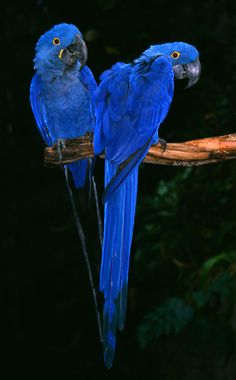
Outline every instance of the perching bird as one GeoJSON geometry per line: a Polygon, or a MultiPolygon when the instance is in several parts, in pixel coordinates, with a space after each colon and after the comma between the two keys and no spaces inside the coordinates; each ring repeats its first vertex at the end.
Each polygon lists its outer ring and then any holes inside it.
{"type": "MultiPolygon", "coordinates": [[[[91,71],[85,64],[87,60],[87,48],[82,35],[78,28],[71,24],[63,23],[55,26],[39,38],[36,47],[36,55],[34,60],[36,73],[32,80],[30,90],[30,99],[32,108],[39,131],[45,143],[50,146],[57,142],[58,144],[58,154],[61,155],[60,147],[64,144],[64,139],[70,139],[82,136],[87,133],[94,130],[95,122],[94,105],[93,107],[92,96],[97,86],[96,82],[91,71]]],[[[80,222],[73,197],[72,191],[69,184],[67,166],[64,166],[67,186],[70,196],[78,232],[81,240],[83,252],[88,271],[96,308],[100,333],[101,336],[100,320],[96,302],[96,296],[86,247],[84,234],[80,222]]],[[[81,160],[68,165],[73,178],[76,189],[85,185],[88,160],[81,160]]]]}
{"type": "Polygon", "coordinates": [[[105,186],[104,200],[105,204],[104,227],[104,233],[100,279],[100,289],[104,294],[103,327],[104,360],[107,367],[111,368],[114,359],[116,339],[116,329],[122,330],[124,327],[126,311],[128,278],[130,254],[133,233],[138,183],[138,167],[148,151],[151,145],[158,142],[158,130],[160,125],[166,117],[172,100],[174,87],[174,77],[178,79],[189,78],[188,88],[196,83],[200,74],[200,67],[199,54],[195,47],[181,42],[174,42],[161,45],[155,45],[146,50],[139,58],[128,64],[119,62],[101,75],[101,82],[94,95],[97,106],[97,123],[95,129],[95,139],[94,146],[96,155],[105,151],[105,186]]]}
{"type": "MultiPolygon", "coordinates": [[[[87,48],[81,33],[75,25],[63,23],[55,26],[40,37],[36,47],[35,66],[36,73],[31,83],[30,94],[31,104],[38,128],[46,144],[50,146],[56,142],[62,145],[64,139],[74,138],[82,136],[88,132],[93,131],[95,123],[94,108],[91,99],[93,93],[97,86],[96,82],[90,69],[85,65],[87,58],[87,48]]],[[[84,186],[86,177],[87,160],[82,160],[68,165],[73,177],[74,183],[77,188],[84,186]]]]}

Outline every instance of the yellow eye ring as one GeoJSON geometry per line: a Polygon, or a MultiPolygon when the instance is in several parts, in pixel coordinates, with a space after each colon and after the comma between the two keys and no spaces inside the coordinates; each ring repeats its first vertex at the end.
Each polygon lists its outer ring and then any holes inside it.
{"type": "Polygon", "coordinates": [[[55,45],[59,45],[60,43],[60,39],[57,37],[56,36],[53,40],[53,44],[55,45]]]}
{"type": "Polygon", "coordinates": [[[177,59],[180,55],[180,53],[178,51],[174,51],[171,55],[172,58],[177,59]]]}

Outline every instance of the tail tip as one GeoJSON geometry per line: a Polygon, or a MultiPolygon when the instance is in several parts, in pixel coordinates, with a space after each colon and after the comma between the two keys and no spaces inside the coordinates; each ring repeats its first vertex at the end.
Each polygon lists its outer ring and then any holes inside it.
{"type": "Polygon", "coordinates": [[[105,328],[104,340],[103,344],[104,358],[104,362],[107,369],[111,369],[114,360],[115,354],[116,341],[116,337],[114,331],[110,330],[109,329],[106,334],[106,329],[105,328]]]}
{"type": "Polygon", "coordinates": [[[112,368],[114,360],[115,353],[115,349],[114,349],[111,347],[107,347],[104,351],[104,360],[106,368],[110,370],[112,368]]]}

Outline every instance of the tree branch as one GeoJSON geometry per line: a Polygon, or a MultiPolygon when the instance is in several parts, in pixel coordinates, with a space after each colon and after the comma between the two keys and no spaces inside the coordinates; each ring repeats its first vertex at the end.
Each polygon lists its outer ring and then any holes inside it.
{"type": "MultiPolygon", "coordinates": [[[[148,153],[144,160],[145,163],[181,166],[198,166],[236,158],[236,133],[222,136],[206,138],[179,143],[168,143],[167,148],[164,153],[159,144],[150,148],[148,153]]],[[[62,160],[59,160],[57,144],[55,144],[51,147],[45,148],[44,159],[45,165],[51,167],[67,164],[82,159],[91,158],[94,156],[93,143],[93,137],[88,135],[75,139],[65,140],[65,148],[61,148],[62,160]]],[[[104,155],[99,156],[104,158],[104,155]]]]}

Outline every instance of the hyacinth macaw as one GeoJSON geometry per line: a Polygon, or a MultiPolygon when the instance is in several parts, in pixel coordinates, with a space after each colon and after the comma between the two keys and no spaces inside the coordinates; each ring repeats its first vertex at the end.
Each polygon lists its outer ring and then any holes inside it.
{"type": "MultiPolygon", "coordinates": [[[[64,143],[64,139],[70,139],[79,137],[89,132],[94,130],[95,122],[95,115],[92,97],[97,85],[92,73],[89,68],[85,65],[87,60],[87,48],[82,35],[78,28],[71,24],[63,23],[55,26],[40,37],[36,46],[36,55],[34,60],[36,73],[32,80],[30,88],[30,99],[32,108],[39,131],[45,143],[50,146],[57,142],[58,144],[58,154],[61,156],[60,145],[64,143]]],[[[100,319],[96,299],[96,294],[94,286],[85,242],[85,238],[79,218],[77,213],[72,191],[69,184],[67,166],[72,174],[76,189],[85,185],[88,160],[81,160],[64,166],[67,188],[69,193],[78,233],[81,241],[84,256],[88,271],[97,313],[99,329],[101,335],[100,319]]]]}
{"type": "Polygon", "coordinates": [[[107,367],[111,368],[114,358],[116,338],[116,329],[122,330],[124,327],[126,311],[128,278],[130,254],[133,233],[138,183],[138,169],[139,165],[146,155],[151,145],[158,142],[158,130],[160,125],[166,117],[172,100],[174,87],[174,78],[180,79],[189,78],[188,87],[196,83],[200,74],[200,67],[199,54],[195,47],[183,42],[176,42],[160,45],[155,45],[143,52],[139,58],[128,64],[119,62],[100,76],[101,82],[94,95],[94,99],[97,104],[97,124],[95,130],[94,145],[95,155],[105,151],[105,184],[104,201],[105,205],[104,220],[104,232],[100,278],[100,289],[104,294],[103,327],[104,360],[107,367]]]}
{"type": "MultiPolygon", "coordinates": [[[[56,142],[63,143],[63,139],[70,139],[82,136],[88,132],[93,131],[95,123],[94,109],[92,101],[92,96],[97,86],[96,82],[91,71],[85,64],[87,60],[87,48],[81,33],[77,27],[71,24],[63,23],[55,26],[40,37],[36,46],[36,55],[34,60],[36,73],[32,80],[30,90],[30,99],[32,108],[39,131],[45,143],[50,146],[56,142]]],[[[85,183],[87,164],[87,160],[81,160],[68,165],[73,177],[74,183],[77,188],[83,187],[85,183]]]]}

